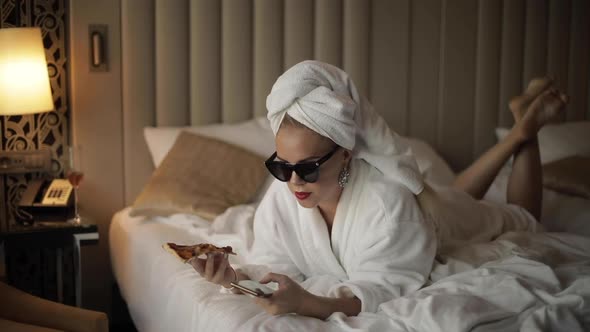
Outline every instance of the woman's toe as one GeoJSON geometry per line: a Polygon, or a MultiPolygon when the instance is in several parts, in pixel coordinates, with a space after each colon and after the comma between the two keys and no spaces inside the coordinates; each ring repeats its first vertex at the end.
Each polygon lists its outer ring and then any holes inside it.
{"type": "Polygon", "coordinates": [[[534,99],[536,97],[551,86],[553,84],[553,80],[549,77],[544,77],[540,78],[533,78],[529,83],[525,91],[525,94],[532,95],[534,99]]]}

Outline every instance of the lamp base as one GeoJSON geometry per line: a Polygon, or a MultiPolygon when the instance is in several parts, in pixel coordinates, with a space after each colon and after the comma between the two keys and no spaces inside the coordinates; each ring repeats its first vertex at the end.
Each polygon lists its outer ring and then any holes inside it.
{"type": "Polygon", "coordinates": [[[51,168],[51,150],[46,148],[45,149],[18,151],[0,151],[0,174],[13,173],[20,173],[43,172],[49,171],[51,168]]]}

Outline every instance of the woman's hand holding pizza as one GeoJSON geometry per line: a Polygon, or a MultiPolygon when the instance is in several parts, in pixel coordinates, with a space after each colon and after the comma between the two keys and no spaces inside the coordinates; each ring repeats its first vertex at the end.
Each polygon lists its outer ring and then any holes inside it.
{"type": "MultiPolygon", "coordinates": [[[[310,293],[286,275],[274,273],[269,273],[259,282],[263,284],[275,281],[280,286],[269,297],[257,297],[254,301],[270,314],[277,315],[288,313],[293,313],[325,319],[334,312],[339,311],[355,315],[360,312],[361,304],[359,298],[343,299],[337,299],[323,298],[310,293]]],[[[250,279],[248,275],[233,269],[229,262],[228,256],[234,253],[231,246],[217,247],[211,244],[205,243],[194,245],[181,245],[169,242],[164,244],[163,248],[185,263],[189,263],[200,275],[208,281],[222,286],[226,288],[233,288],[233,292],[237,294],[241,292],[239,286],[234,289],[230,283],[250,279]],[[203,256],[207,258],[198,258],[203,256]]]]}
{"type": "Polygon", "coordinates": [[[208,243],[204,243],[193,245],[184,245],[168,242],[163,245],[164,249],[185,263],[190,263],[199,274],[207,280],[213,283],[221,285],[227,288],[231,288],[230,282],[237,282],[239,277],[235,270],[230,266],[228,257],[230,254],[235,255],[231,246],[219,247],[208,243]],[[198,258],[206,255],[207,258],[198,258]]]}
{"type": "Polygon", "coordinates": [[[234,269],[230,265],[227,253],[222,253],[212,252],[207,254],[207,259],[195,257],[188,261],[200,275],[208,281],[228,288],[231,288],[230,282],[234,282],[237,281],[237,275],[234,269]]]}

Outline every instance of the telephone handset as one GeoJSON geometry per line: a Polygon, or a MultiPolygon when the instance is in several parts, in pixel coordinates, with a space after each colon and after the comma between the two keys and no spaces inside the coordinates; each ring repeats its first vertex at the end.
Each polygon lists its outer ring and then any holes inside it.
{"type": "Polygon", "coordinates": [[[46,221],[57,220],[66,220],[73,215],[73,188],[67,179],[54,179],[52,180],[35,180],[29,183],[19,202],[19,208],[27,212],[32,215],[33,219],[46,221]]]}

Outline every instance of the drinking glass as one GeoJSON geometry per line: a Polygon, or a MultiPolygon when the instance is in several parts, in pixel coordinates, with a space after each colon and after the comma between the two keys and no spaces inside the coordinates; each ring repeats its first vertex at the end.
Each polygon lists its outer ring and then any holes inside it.
{"type": "Polygon", "coordinates": [[[74,195],[74,217],[67,221],[76,224],[80,224],[82,220],[79,214],[78,203],[78,188],[82,181],[84,176],[82,165],[82,150],[81,146],[70,146],[68,149],[69,156],[68,161],[68,169],[66,173],[67,178],[70,183],[73,187],[74,195]]]}

